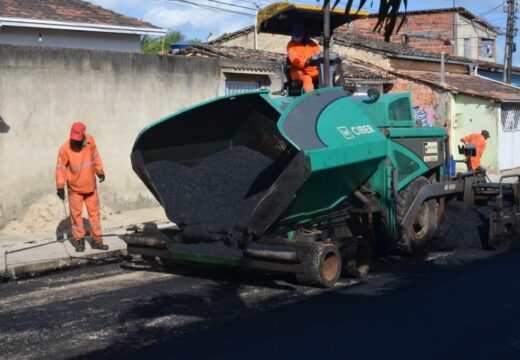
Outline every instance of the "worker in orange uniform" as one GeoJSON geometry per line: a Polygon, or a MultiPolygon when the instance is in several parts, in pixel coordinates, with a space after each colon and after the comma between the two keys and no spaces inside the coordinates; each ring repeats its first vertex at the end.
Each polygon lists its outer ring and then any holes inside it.
{"type": "Polygon", "coordinates": [[[462,142],[467,143],[473,143],[476,147],[476,156],[471,157],[467,159],[468,170],[474,170],[481,169],[480,162],[481,158],[486,147],[486,140],[491,137],[487,130],[483,130],[480,134],[476,133],[472,134],[461,139],[462,142]]]}
{"type": "Polygon", "coordinates": [[[93,137],[86,133],[86,126],[80,122],[75,122],[72,126],[69,140],[62,145],[59,151],[56,170],[56,182],[57,194],[60,199],[65,200],[65,192],[64,188],[66,182],[69,199],[70,216],[72,228],[72,243],[78,253],[85,250],[84,238],[86,234],[83,224],[82,213],[84,204],[86,205],[92,238],[92,249],[107,250],[108,246],[103,243],[100,219],[100,204],[97,190],[96,175],[102,183],[105,179],[102,161],[100,157],[93,137]]]}
{"type": "Polygon", "coordinates": [[[292,38],[287,47],[287,51],[290,62],[290,75],[292,80],[301,80],[303,83],[303,89],[305,94],[314,90],[314,86],[313,81],[317,81],[319,75],[317,66],[309,66],[308,63],[309,58],[320,53],[319,45],[307,36],[306,35],[303,25],[299,24],[294,24],[292,31],[292,38]]]}

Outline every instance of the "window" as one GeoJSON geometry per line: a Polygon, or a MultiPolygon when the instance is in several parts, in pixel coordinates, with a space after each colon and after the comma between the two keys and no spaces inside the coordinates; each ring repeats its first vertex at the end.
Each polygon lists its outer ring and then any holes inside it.
{"type": "Polygon", "coordinates": [[[238,94],[250,91],[254,91],[260,89],[260,85],[259,82],[253,81],[242,81],[226,80],[225,83],[225,95],[229,95],[238,94]]]}
{"type": "Polygon", "coordinates": [[[494,51],[495,53],[495,47],[494,40],[492,39],[486,39],[482,38],[480,44],[480,57],[484,59],[489,58],[494,58],[495,56],[494,51]]]}
{"type": "Polygon", "coordinates": [[[520,104],[502,104],[501,119],[503,130],[506,132],[520,131],[520,104]]]}

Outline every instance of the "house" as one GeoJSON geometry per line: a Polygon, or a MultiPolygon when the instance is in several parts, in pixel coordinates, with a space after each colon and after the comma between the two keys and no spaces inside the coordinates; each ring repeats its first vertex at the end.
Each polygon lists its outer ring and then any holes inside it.
{"type": "Polygon", "coordinates": [[[485,69],[489,62],[476,61],[456,56],[447,56],[444,65],[444,80],[442,76],[441,54],[403,46],[397,43],[387,43],[381,40],[368,38],[357,33],[345,32],[336,35],[336,50],[343,56],[354,59],[361,59],[382,68],[397,78],[389,92],[411,91],[414,110],[426,114],[429,125],[446,127],[450,138],[450,147],[454,152],[461,138],[468,134],[486,129],[493,135],[488,141],[488,147],[481,162],[492,174],[514,168],[520,168],[520,157],[513,154],[520,152],[520,122],[514,119],[520,118],[520,88],[512,86],[480,76],[477,70],[481,64],[485,69]]]}
{"type": "MultiPolygon", "coordinates": [[[[406,46],[431,52],[445,52],[449,55],[464,57],[468,59],[496,62],[496,39],[500,31],[485,20],[462,7],[418,10],[407,11],[404,23],[398,34],[391,36],[390,42],[402,44],[406,46]]],[[[381,34],[372,32],[377,22],[377,14],[372,14],[367,18],[354,21],[348,26],[349,30],[356,32],[364,36],[374,38],[381,38],[381,34]]],[[[402,17],[402,12],[398,18],[398,24],[402,17]]]]}
{"type": "Polygon", "coordinates": [[[0,44],[40,46],[133,52],[139,52],[141,35],[165,35],[165,30],[143,21],[116,13],[82,0],[0,0],[0,44]]]}
{"type": "Polygon", "coordinates": [[[283,84],[283,76],[281,66],[281,62],[283,58],[283,54],[274,53],[267,51],[249,49],[231,46],[231,47],[210,45],[193,45],[168,55],[176,57],[180,56],[191,57],[220,58],[221,69],[217,95],[228,95],[257,90],[266,89],[274,92],[281,91],[283,84]]]}
{"type": "MultiPolygon", "coordinates": [[[[220,93],[228,95],[248,91],[263,89],[268,89],[274,92],[280,92],[283,88],[282,64],[286,57],[286,53],[250,49],[237,46],[226,46],[207,44],[195,45],[176,52],[174,56],[192,56],[215,57],[230,60],[229,65],[223,67],[220,93]],[[272,67],[260,66],[261,62],[277,62],[278,73],[275,80],[272,67]],[[235,61],[249,61],[248,66],[240,65],[235,61]]],[[[386,88],[391,87],[395,80],[394,76],[383,70],[372,67],[358,60],[341,62],[345,85],[350,91],[356,94],[365,94],[369,87],[377,87],[382,91],[386,88]]]]}
{"type": "MultiPolygon", "coordinates": [[[[387,93],[410,91],[412,98],[412,104],[417,115],[425,119],[425,126],[444,126],[450,136],[450,149],[456,149],[461,137],[473,132],[479,132],[486,128],[492,135],[482,161],[483,165],[492,173],[499,173],[505,170],[520,167],[520,157],[512,155],[520,153],[520,148],[516,148],[520,142],[520,96],[520,88],[515,87],[485,78],[479,74],[479,65],[484,69],[490,69],[490,63],[452,55],[446,57],[444,67],[444,82],[441,81],[441,53],[424,50],[365,36],[353,31],[335,32],[333,49],[349,63],[361,63],[372,71],[383,71],[393,77],[392,81],[381,88],[387,93]]],[[[251,48],[254,28],[249,27],[213,40],[208,44],[223,46],[242,46],[251,48]]],[[[289,37],[267,34],[258,34],[257,42],[260,49],[278,49],[283,52],[289,37]]]]}
{"type": "MultiPolygon", "coordinates": [[[[438,122],[437,125],[445,126],[450,134],[450,147],[454,152],[461,138],[471,133],[478,133],[485,128],[491,135],[486,150],[482,159],[482,165],[492,173],[499,173],[506,170],[520,168],[520,89],[487,79],[476,74],[462,73],[446,73],[442,82],[440,72],[427,71],[399,70],[391,72],[401,79],[407,79],[416,84],[421,84],[430,88],[431,93],[437,95],[437,99],[430,102],[423,108],[445,107],[446,117],[444,124],[438,122]]],[[[465,170],[462,165],[459,170],[465,170]]]]}

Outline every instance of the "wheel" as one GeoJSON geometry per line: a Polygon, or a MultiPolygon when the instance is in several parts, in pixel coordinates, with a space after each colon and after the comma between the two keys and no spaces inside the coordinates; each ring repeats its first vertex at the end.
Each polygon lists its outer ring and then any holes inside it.
{"type": "MultiPolygon", "coordinates": [[[[409,226],[401,231],[397,244],[397,248],[405,253],[415,257],[422,257],[426,255],[430,249],[432,240],[436,232],[438,221],[437,222],[438,214],[436,199],[432,199],[423,203],[419,212],[416,217],[409,226]]],[[[431,183],[424,177],[418,177],[399,192],[399,198],[396,204],[396,216],[398,223],[400,223],[421,188],[431,183]]]]}
{"type": "Polygon", "coordinates": [[[341,255],[342,263],[342,275],[358,279],[367,275],[369,271],[370,267],[371,249],[367,241],[361,238],[354,238],[349,238],[339,239],[337,241],[341,255]]]}
{"type": "Polygon", "coordinates": [[[334,286],[340,277],[342,266],[341,257],[338,248],[332,244],[324,244],[319,243],[315,244],[311,244],[300,247],[298,253],[299,258],[302,265],[302,272],[295,274],[299,283],[306,285],[328,288],[334,286]]]}

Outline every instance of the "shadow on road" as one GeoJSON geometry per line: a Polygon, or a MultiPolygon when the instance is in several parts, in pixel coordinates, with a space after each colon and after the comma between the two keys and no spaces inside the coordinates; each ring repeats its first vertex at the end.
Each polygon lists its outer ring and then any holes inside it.
{"type": "MultiPolygon", "coordinates": [[[[60,221],[55,231],[57,241],[58,240],[63,240],[67,238],[70,239],[72,235],[71,234],[71,227],[70,218],[67,217],[60,221]]],[[[86,237],[90,235],[90,228],[88,220],[89,219],[83,218],[83,222],[86,233],[86,237]]]]}
{"type": "Polygon", "coordinates": [[[351,358],[376,359],[435,359],[462,358],[466,359],[515,358],[520,354],[520,286],[519,248],[508,251],[489,252],[473,249],[462,251],[452,256],[417,265],[388,259],[382,262],[375,276],[353,286],[339,288],[309,297],[304,296],[292,301],[281,302],[284,293],[251,307],[240,293],[245,289],[241,277],[225,280],[205,287],[204,291],[195,288],[187,293],[169,296],[152,296],[149,301],[132,308],[120,317],[122,339],[103,349],[75,357],[81,359],[312,359],[327,357],[337,359],[351,358]],[[171,326],[176,320],[182,323],[180,327],[171,326]]]}

